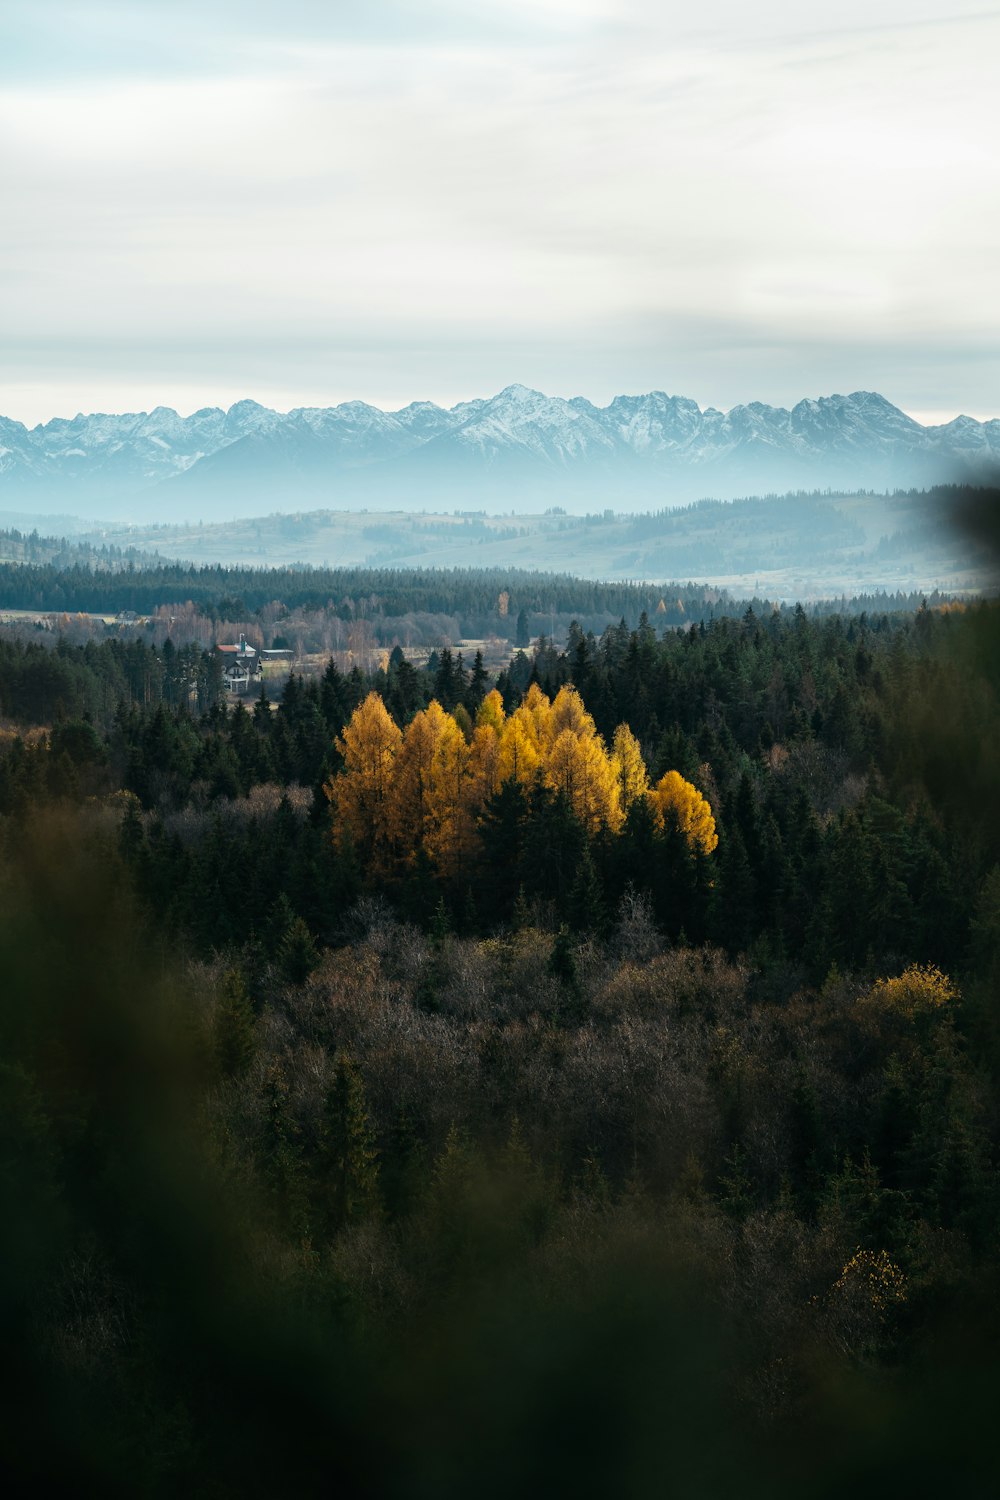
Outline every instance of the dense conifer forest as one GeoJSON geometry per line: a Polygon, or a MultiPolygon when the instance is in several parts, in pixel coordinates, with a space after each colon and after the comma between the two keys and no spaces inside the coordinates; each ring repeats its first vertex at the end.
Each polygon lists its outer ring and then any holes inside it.
{"type": "MultiPolygon", "coordinates": [[[[461,636],[477,637],[493,633],[512,640],[520,613],[532,638],[542,631],[563,635],[573,619],[598,632],[621,618],[636,626],[643,611],[660,626],[696,623],[731,614],[737,604],[723,589],[692,583],[657,584],[598,581],[562,573],[510,568],[231,566],[172,562],[132,549],[45,538],[8,529],[0,532],[0,610],[21,610],[56,614],[82,612],[115,615],[126,610],[143,617],[185,610],[199,612],[215,622],[260,622],[272,635],[291,613],[323,611],[343,621],[370,620],[376,639],[391,645],[400,633],[400,622],[451,619],[461,636]]],[[[852,599],[850,607],[912,612],[920,604],[920,593],[896,592],[852,599]]],[[[842,609],[848,601],[833,600],[812,610],[826,612],[842,609]]],[[[771,610],[764,600],[753,599],[755,608],[771,610]]]]}
{"type": "MultiPolygon", "coordinates": [[[[52,611],[136,612],[147,616],[166,601],[190,602],[226,619],[237,610],[254,613],[278,598],[287,609],[331,607],[352,615],[364,603],[374,613],[391,617],[420,611],[496,621],[502,618],[498,597],[513,590],[518,594],[514,612],[523,607],[542,613],[574,611],[582,616],[600,613],[636,618],[640,610],[656,611],[664,586],[589,581],[560,574],[519,570],[272,567],[234,567],[157,562],[137,556],[118,558],[63,543],[52,555],[36,562],[30,548],[28,558],[0,563],[0,608],[52,611]]],[[[10,532],[0,534],[0,550],[5,556],[25,550],[25,538],[10,532]]],[[[682,593],[702,607],[720,592],[688,584],[682,593]]]]}
{"type": "MultiPolygon", "coordinates": [[[[819,615],[754,605],[682,625],[654,614],[660,597],[619,585],[596,594],[560,650],[544,636],[496,676],[444,648],[418,669],[396,649],[381,670],[290,677],[280,701],[227,702],[215,653],[129,635],[78,645],[0,637],[0,1122],[0,1304],[17,1390],[0,1417],[19,1483],[77,1484],[109,1493],[433,1495],[739,1493],[986,1491],[997,1383],[1000,1075],[1000,611],[989,603],[819,615]],[[597,631],[586,618],[606,610],[628,617],[597,631]]],[[[427,578],[426,608],[494,603],[507,578],[427,578]]],[[[247,575],[237,586],[247,608],[278,593],[247,575]]],[[[119,607],[143,607],[124,572],[119,607]]],[[[201,604],[221,608],[206,575],[201,604]]]]}

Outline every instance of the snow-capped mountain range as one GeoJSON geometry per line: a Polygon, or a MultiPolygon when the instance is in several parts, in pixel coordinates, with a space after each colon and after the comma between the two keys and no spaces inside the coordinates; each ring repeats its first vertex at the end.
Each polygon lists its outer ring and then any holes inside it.
{"type": "Polygon", "coordinates": [[[755,402],[721,411],[661,392],[618,397],[602,408],[581,397],[566,400],[513,384],[491,398],[460,403],[449,409],[419,401],[391,413],[361,402],[278,413],[249,400],[183,417],[163,406],[148,413],[57,418],[32,428],[0,416],[0,511],[171,521],[227,518],[320,505],[328,507],[523,507],[525,502],[638,509],[696,499],[824,487],[880,490],[950,481],[995,481],[1000,470],[1000,419],[982,422],[963,416],[940,426],[922,426],[875,392],[802,400],[790,410],[755,402]]]}

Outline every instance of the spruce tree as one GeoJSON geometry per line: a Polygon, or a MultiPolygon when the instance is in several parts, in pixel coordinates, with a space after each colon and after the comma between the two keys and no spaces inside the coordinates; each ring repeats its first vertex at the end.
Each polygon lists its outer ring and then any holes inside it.
{"type": "Polygon", "coordinates": [[[253,1011],[242,976],[237,970],[231,969],[224,978],[216,1010],[214,1034],[215,1057],[220,1073],[226,1078],[240,1076],[245,1073],[253,1057],[256,1043],[253,1011]]]}
{"type": "Polygon", "coordinates": [[[278,958],[281,971],[286,982],[297,986],[302,985],[319,963],[319,955],[314,941],[304,920],[296,915],[289,924],[278,951],[278,958]]]}
{"type": "Polygon", "coordinates": [[[379,1165],[374,1131],[367,1109],[363,1081],[355,1065],[344,1053],[337,1056],[332,1084],[325,1097],[321,1130],[321,1160],[323,1172],[321,1194],[329,1227],[334,1231],[374,1213],[378,1208],[379,1165]]]}
{"type": "Polygon", "coordinates": [[[474,717],[487,692],[489,681],[489,675],[484,666],[481,650],[477,649],[474,659],[474,663],[465,697],[465,705],[470,715],[474,717]]]}
{"type": "Polygon", "coordinates": [[[568,910],[569,924],[573,931],[598,938],[605,933],[607,918],[603,889],[589,847],[585,845],[577,867],[577,871],[568,897],[568,910]]]}

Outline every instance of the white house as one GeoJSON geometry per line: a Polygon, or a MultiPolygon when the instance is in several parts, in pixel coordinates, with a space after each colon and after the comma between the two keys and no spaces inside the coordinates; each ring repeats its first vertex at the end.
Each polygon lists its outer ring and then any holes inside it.
{"type": "Polygon", "coordinates": [[[244,694],[251,688],[260,684],[263,672],[261,660],[257,650],[246,642],[245,635],[241,634],[238,644],[219,644],[216,648],[222,657],[223,669],[223,681],[228,691],[239,694],[244,694]]]}

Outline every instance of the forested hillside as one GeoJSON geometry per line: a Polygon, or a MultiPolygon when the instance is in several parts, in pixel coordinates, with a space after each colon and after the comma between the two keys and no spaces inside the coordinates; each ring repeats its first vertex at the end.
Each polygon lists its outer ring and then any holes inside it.
{"type": "Polygon", "coordinates": [[[444,648],[422,669],[393,651],[384,670],[291,677],[280,702],[226,703],[213,653],[118,638],[76,646],[0,641],[0,772],[3,1170],[1,1303],[20,1393],[1,1419],[32,1435],[19,1479],[87,1482],[120,1493],[318,1493],[336,1481],[355,1494],[660,1493],[667,1469],[688,1493],[837,1494],[862,1480],[920,1492],[932,1479],[978,1493],[989,1461],[997,1308],[1000,911],[1000,611],[986,604],[821,617],[751,608],[676,630],[644,617],[518,653],[496,679],[444,648]]]}
{"type": "MultiPolygon", "coordinates": [[[[701,579],[740,595],[757,592],[783,599],[812,599],[846,592],[980,589],[994,582],[989,556],[954,527],[955,514],[972,502],[984,508],[995,508],[998,490],[940,486],[928,490],[887,493],[804,492],[760,495],[733,501],[703,500],[684,506],[670,505],[634,515],[607,508],[612,496],[586,514],[570,514],[560,505],[539,514],[520,509],[492,515],[481,509],[410,511],[310,510],[209,524],[104,527],[92,537],[95,543],[150,548],[170,558],[250,566],[312,563],[394,568],[529,569],[554,556],[565,570],[590,579],[701,579]]],[[[523,508],[524,498],[516,487],[510,494],[523,508]]]]}

